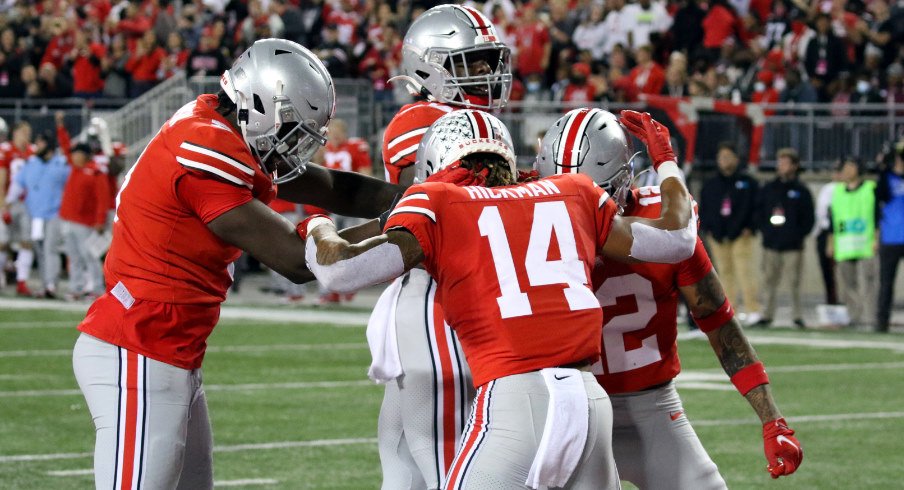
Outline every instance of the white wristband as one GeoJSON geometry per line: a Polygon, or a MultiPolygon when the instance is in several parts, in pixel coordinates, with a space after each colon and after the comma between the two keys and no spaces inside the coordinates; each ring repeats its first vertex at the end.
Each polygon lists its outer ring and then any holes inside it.
{"type": "Polygon", "coordinates": [[[312,232],[317,226],[328,223],[334,223],[330,218],[319,216],[312,219],[307,223],[306,232],[306,236],[310,237],[312,232]]]}
{"type": "Polygon", "coordinates": [[[658,180],[658,184],[661,184],[665,179],[673,177],[678,179],[684,183],[684,175],[675,161],[668,161],[659,165],[657,169],[658,180]]]}

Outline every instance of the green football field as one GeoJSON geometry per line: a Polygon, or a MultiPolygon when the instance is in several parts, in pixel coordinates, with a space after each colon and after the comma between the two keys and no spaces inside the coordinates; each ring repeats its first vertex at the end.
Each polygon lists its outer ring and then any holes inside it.
{"type": "MultiPolygon", "coordinates": [[[[342,489],[379,488],[381,478],[376,443],[376,420],[383,391],[365,378],[369,358],[362,326],[223,320],[210,339],[204,374],[215,440],[215,476],[218,486],[239,488],[342,489]]],[[[765,471],[760,426],[744,400],[732,389],[705,340],[681,340],[680,349],[684,371],[678,383],[687,414],[731,488],[856,489],[901,488],[904,447],[904,336],[832,332],[796,332],[778,329],[751,333],[751,337],[770,374],[778,403],[806,449],[804,463],[795,475],[772,482],[765,471]]],[[[43,310],[0,311],[0,489],[50,489],[93,488],[91,472],[94,431],[91,420],[72,373],[70,351],[78,332],[74,328],[82,314],[43,310]]]]}

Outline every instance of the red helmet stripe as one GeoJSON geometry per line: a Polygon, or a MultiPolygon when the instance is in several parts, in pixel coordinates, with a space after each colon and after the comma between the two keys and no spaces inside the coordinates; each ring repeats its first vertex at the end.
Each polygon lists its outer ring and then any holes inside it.
{"type": "Polygon", "coordinates": [[[468,113],[472,118],[475,124],[476,133],[476,137],[485,139],[489,137],[488,123],[485,118],[484,114],[478,111],[472,111],[468,113]]]}
{"type": "Polygon", "coordinates": [[[584,108],[574,113],[572,118],[565,124],[565,137],[563,144],[562,158],[558,163],[563,173],[571,173],[573,165],[573,156],[577,156],[573,151],[585,125],[583,124],[589,113],[591,112],[590,109],[584,108]]]}
{"type": "Polygon", "coordinates": [[[479,30],[479,34],[486,36],[491,35],[491,32],[489,30],[492,26],[483,15],[483,14],[476,10],[470,7],[462,6],[462,9],[466,11],[471,19],[475,29],[479,30]]]}

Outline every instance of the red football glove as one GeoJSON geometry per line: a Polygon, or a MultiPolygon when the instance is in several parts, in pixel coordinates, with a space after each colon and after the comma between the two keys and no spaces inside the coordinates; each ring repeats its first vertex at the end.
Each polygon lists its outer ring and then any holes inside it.
{"type": "Polygon", "coordinates": [[[488,169],[484,168],[477,172],[463,167],[456,163],[438,171],[427,178],[425,182],[440,182],[453,184],[459,186],[485,186],[488,169]]]}
{"type": "Polygon", "coordinates": [[[767,470],[774,480],[783,475],[789,475],[795,472],[802,462],[803,452],[800,442],[793,436],[795,432],[788,427],[783,417],[763,424],[764,450],[768,463],[767,470]]]}
{"type": "Polygon", "coordinates": [[[518,170],[517,181],[519,183],[532,182],[540,179],[539,171],[535,170],[527,171],[522,170],[518,170]]]}
{"type": "Polygon", "coordinates": [[[665,162],[670,161],[677,163],[677,159],[671,146],[670,135],[668,129],[657,121],[653,120],[649,113],[644,112],[643,114],[629,110],[623,110],[621,113],[621,122],[630,132],[641,140],[647,147],[648,152],[653,164],[654,170],[658,169],[659,165],[665,162]]]}
{"type": "Polygon", "coordinates": [[[12,216],[10,212],[11,211],[5,210],[2,213],[2,221],[7,225],[11,224],[12,222],[12,216]]]}
{"type": "Polygon", "coordinates": [[[332,220],[329,216],[322,214],[314,214],[309,216],[296,225],[296,232],[303,241],[306,241],[307,236],[308,232],[308,226],[311,221],[316,218],[324,218],[332,222],[332,220]]]}

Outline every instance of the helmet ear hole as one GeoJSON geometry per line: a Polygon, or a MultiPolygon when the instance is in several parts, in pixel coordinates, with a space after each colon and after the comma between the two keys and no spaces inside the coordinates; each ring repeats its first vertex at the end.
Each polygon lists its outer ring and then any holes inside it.
{"type": "Polygon", "coordinates": [[[265,114],[265,109],[262,101],[258,94],[253,94],[254,109],[261,114],[265,114]]]}
{"type": "Polygon", "coordinates": [[[427,80],[430,76],[430,74],[424,71],[420,70],[416,70],[415,73],[421,78],[425,80],[427,80]]]}

